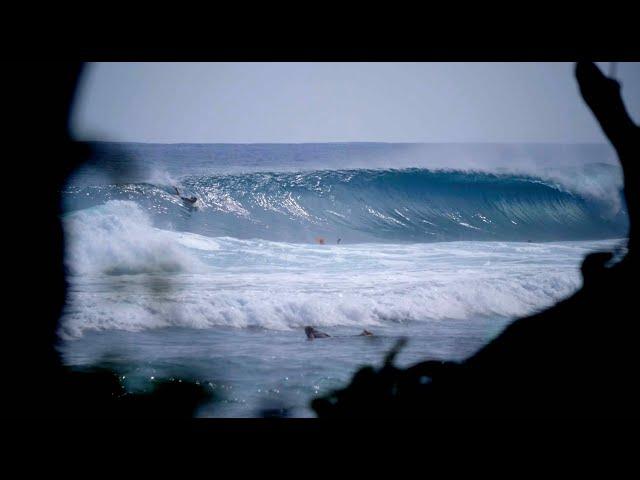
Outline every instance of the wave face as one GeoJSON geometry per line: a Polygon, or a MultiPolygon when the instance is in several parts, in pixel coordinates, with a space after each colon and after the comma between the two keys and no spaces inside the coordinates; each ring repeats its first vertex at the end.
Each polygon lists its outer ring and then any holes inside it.
{"type": "Polygon", "coordinates": [[[410,168],[402,169],[321,170],[302,172],[262,172],[184,176],[179,183],[183,195],[199,198],[194,208],[177,197],[168,182],[130,183],[115,185],[69,186],[64,196],[66,212],[93,207],[111,200],[135,201],[149,216],[154,227],[194,233],[211,237],[228,237],[302,243],[313,242],[320,236],[333,244],[340,238],[342,243],[377,242],[431,242],[473,240],[494,241],[544,241],[601,239],[627,236],[628,222],[619,191],[609,192],[614,201],[567,188],[558,183],[530,176],[410,168]]]}

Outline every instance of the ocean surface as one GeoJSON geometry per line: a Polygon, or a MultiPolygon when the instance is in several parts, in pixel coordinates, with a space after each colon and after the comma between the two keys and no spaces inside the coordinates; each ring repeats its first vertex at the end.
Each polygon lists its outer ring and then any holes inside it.
{"type": "Polygon", "coordinates": [[[427,359],[461,360],[486,344],[514,319],[540,310],[571,294],[582,284],[578,268],[586,252],[616,249],[622,256],[629,223],[621,193],[621,175],[612,151],[605,145],[431,145],[409,144],[182,145],[98,143],[91,161],[70,176],[62,194],[69,292],[59,330],[60,350],[68,366],[107,364],[114,368],[129,391],[146,391],[161,377],[200,381],[217,399],[201,409],[200,416],[251,417],[273,409],[292,416],[313,416],[309,400],[344,385],[360,365],[380,365],[385,354],[401,336],[409,339],[396,361],[403,366],[427,359]],[[307,341],[303,329],[309,324],[332,337],[307,341]],[[374,337],[357,336],[365,327],[374,337]],[[196,197],[193,204],[180,197],[196,197]]]}

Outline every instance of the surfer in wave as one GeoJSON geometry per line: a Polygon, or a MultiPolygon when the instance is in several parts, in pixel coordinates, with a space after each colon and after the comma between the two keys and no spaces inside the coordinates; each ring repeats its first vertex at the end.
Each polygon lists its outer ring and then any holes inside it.
{"type": "Polygon", "coordinates": [[[194,205],[197,201],[197,197],[194,196],[190,197],[185,197],[181,195],[177,187],[175,186],[174,186],[177,196],[185,202],[190,205],[194,205]]]}

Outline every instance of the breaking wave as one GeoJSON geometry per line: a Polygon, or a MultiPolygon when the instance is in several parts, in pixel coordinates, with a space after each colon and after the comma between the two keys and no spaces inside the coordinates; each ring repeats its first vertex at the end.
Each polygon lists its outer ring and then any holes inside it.
{"type": "Polygon", "coordinates": [[[455,171],[434,171],[422,169],[366,170],[322,170],[307,172],[258,172],[243,174],[208,175],[184,177],[180,183],[181,194],[198,197],[194,207],[177,197],[172,186],[143,183],[68,188],[65,197],[65,208],[69,211],[100,205],[110,200],[133,200],[149,214],[154,225],[163,229],[184,231],[213,237],[226,236],[244,239],[256,238],[288,242],[312,242],[320,236],[334,243],[339,237],[343,243],[400,241],[421,242],[462,240],[539,241],[600,239],[627,236],[628,222],[620,190],[609,193],[615,201],[573,190],[559,183],[528,176],[455,171]]]}

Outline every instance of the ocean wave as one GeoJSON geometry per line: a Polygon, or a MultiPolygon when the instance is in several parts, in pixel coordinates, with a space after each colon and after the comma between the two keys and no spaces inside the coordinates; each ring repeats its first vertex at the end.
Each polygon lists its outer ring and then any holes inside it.
{"type": "Polygon", "coordinates": [[[102,204],[110,200],[133,200],[151,216],[153,224],[164,229],[187,231],[212,237],[261,238],[275,241],[312,242],[319,236],[333,242],[340,238],[343,243],[378,241],[398,241],[421,242],[461,240],[522,240],[542,241],[608,238],[626,236],[628,222],[620,190],[609,193],[618,200],[605,199],[602,191],[586,193],[551,180],[521,175],[454,171],[436,171],[412,168],[400,170],[322,170],[306,172],[256,172],[244,174],[194,175],[182,178],[180,185],[185,194],[199,198],[194,207],[176,196],[171,186],[145,183],[75,187],[69,187],[65,193],[65,209],[71,211],[102,204]]]}

